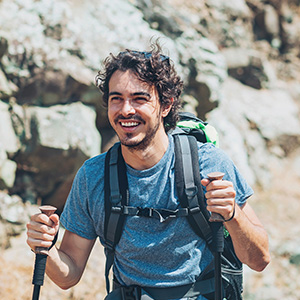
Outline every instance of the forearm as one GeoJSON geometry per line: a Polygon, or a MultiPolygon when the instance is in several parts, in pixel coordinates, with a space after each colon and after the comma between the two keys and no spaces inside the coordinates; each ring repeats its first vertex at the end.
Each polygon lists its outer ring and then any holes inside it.
{"type": "Polygon", "coordinates": [[[55,247],[54,247],[49,251],[49,255],[47,259],[46,272],[47,276],[56,284],[63,289],[67,289],[77,284],[80,279],[82,274],[82,270],[76,266],[75,262],[65,253],[63,251],[59,250],[55,247]]]}
{"type": "Polygon", "coordinates": [[[47,262],[47,266],[46,271],[48,276],[60,287],[64,289],[68,289],[78,283],[82,275],[84,270],[91,251],[96,240],[89,240],[81,237],[67,230],[66,230],[59,249],[53,247],[49,252],[49,256],[47,262]]]}
{"type": "Polygon", "coordinates": [[[266,267],[270,260],[268,245],[268,237],[266,231],[260,223],[257,218],[249,218],[248,214],[252,215],[252,210],[249,205],[242,210],[237,204],[236,207],[235,217],[230,221],[225,223],[226,228],[229,232],[232,239],[235,251],[238,257],[243,263],[248,265],[252,269],[258,271],[262,271],[266,267]]]}

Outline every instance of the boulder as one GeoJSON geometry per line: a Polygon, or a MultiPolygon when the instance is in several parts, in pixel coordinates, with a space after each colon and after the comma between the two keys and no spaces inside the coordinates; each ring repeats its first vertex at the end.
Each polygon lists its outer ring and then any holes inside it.
{"type": "Polygon", "coordinates": [[[0,147],[0,189],[5,190],[3,189],[8,189],[13,187],[15,180],[17,165],[14,161],[8,159],[6,153],[3,148],[0,147]]]}
{"type": "MultiPolygon", "coordinates": [[[[69,182],[83,162],[87,159],[99,153],[101,145],[100,136],[95,126],[95,110],[79,102],[68,105],[59,105],[48,108],[36,107],[35,106],[24,108],[23,122],[24,124],[24,147],[14,158],[18,165],[18,171],[14,191],[20,193],[24,200],[36,201],[38,197],[45,198],[65,182],[69,182]]],[[[65,200],[68,190],[62,196],[65,200]]],[[[58,204],[61,209],[63,202],[58,204]]]]}
{"type": "Polygon", "coordinates": [[[223,98],[219,107],[209,114],[209,120],[217,129],[220,133],[221,147],[225,149],[240,167],[250,181],[254,178],[257,183],[266,186],[270,183],[272,166],[274,169],[279,160],[287,156],[298,148],[300,135],[299,109],[287,91],[279,89],[267,90],[258,91],[242,84],[232,78],[228,78],[222,87],[223,98]]]}

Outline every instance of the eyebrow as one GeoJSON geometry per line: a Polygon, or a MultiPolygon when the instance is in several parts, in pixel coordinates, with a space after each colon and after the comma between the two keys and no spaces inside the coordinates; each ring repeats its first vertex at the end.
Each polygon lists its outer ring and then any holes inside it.
{"type": "MultiPolygon", "coordinates": [[[[151,96],[149,93],[145,92],[137,92],[130,94],[133,96],[147,96],[149,99],[151,96]]],[[[111,92],[107,95],[109,96],[118,95],[122,95],[121,93],[114,91],[112,92],[111,92]]]]}

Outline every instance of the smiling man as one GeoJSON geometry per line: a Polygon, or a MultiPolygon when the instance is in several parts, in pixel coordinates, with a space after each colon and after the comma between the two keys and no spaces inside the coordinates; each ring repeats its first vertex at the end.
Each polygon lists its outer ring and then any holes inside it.
{"type": "MultiPolygon", "coordinates": [[[[174,165],[174,140],[168,131],[176,126],[180,104],[180,96],[183,85],[170,59],[162,54],[158,45],[154,45],[151,52],[142,52],[127,50],[115,56],[111,55],[105,60],[103,72],[99,72],[96,78],[98,86],[103,93],[103,99],[108,108],[108,118],[120,141],[122,158],[124,158],[128,183],[128,200],[131,208],[176,210],[181,206],[176,192],[174,165]]],[[[172,218],[162,221],[139,214],[126,216],[126,221],[121,238],[116,248],[113,262],[114,284],[115,291],[120,290],[124,291],[126,287],[151,288],[160,291],[159,299],[174,299],[179,298],[169,293],[183,289],[192,290],[195,282],[200,282],[202,273],[212,260],[212,255],[205,241],[195,234],[185,218],[172,218]]],[[[33,215],[27,226],[28,244],[34,250],[36,246],[50,247],[61,221],[66,230],[60,248],[52,247],[49,253],[46,272],[51,279],[62,288],[70,288],[80,280],[96,237],[105,245],[105,189],[104,180],[106,152],[86,161],[78,171],[60,220],[56,214],[49,218],[43,214],[33,215]]],[[[225,225],[231,237],[235,252],[240,261],[255,270],[262,271],[270,260],[267,234],[247,200],[253,192],[232,162],[224,152],[208,143],[198,143],[199,171],[207,202],[207,210],[222,215],[226,221],[225,225]],[[226,173],[224,179],[211,182],[207,179],[207,174],[214,171],[220,171],[226,173]]],[[[130,294],[113,292],[106,297],[111,300],[144,299],[157,299],[149,294],[130,294]]],[[[205,299],[203,289],[193,290],[193,296],[184,297],[197,300],[205,299]]]]}

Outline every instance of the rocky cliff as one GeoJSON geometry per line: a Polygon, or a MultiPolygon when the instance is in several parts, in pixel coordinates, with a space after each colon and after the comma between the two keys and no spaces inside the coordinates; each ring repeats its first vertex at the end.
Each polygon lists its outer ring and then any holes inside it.
{"type": "Polygon", "coordinates": [[[184,110],[193,112],[216,127],[220,135],[221,146],[233,159],[243,174],[256,190],[253,204],[269,231],[272,252],[275,262],[260,276],[247,271],[248,278],[246,292],[247,299],[298,299],[300,286],[287,284],[299,273],[299,252],[294,238],[300,230],[295,228],[299,211],[300,184],[300,124],[299,120],[300,94],[300,4],[298,0],[234,0],[230,1],[210,0],[199,1],[185,0],[91,0],[85,1],[39,0],[0,0],[0,245],[5,249],[14,243],[9,238],[20,234],[35,204],[52,204],[62,209],[74,175],[84,160],[107,149],[116,139],[108,123],[100,94],[95,85],[94,78],[103,60],[110,52],[116,53],[125,49],[148,50],[151,39],[159,37],[166,54],[172,58],[185,83],[183,98],[184,110]],[[288,280],[279,276],[280,270],[289,270],[288,280]]]}

